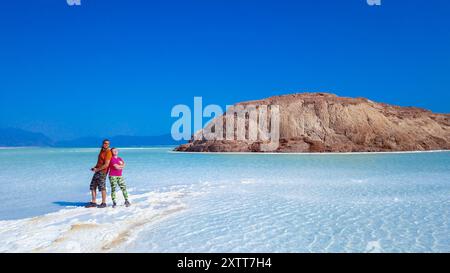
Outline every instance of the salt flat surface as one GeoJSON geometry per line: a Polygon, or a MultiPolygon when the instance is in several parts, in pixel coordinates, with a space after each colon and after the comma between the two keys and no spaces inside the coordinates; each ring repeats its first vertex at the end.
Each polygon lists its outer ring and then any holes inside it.
{"type": "MultiPolygon", "coordinates": [[[[154,224],[187,208],[182,200],[189,192],[187,188],[177,187],[165,192],[153,192],[137,195],[131,195],[132,207],[119,206],[115,208],[110,207],[102,209],[96,208],[68,208],[52,213],[27,219],[4,221],[0,221],[0,252],[99,252],[110,251],[132,239],[148,224],[154,224]]],[[[123,200],[119,199],[119,204],[123,204],[123,200]]]]}
{"type": "Polygon", "coordinates": [[[450,152],[390,154],[324,155],[319,156],[295,155],[184,154],[171,152],[166,148],[153,149],[124,149],[121,155],[127,163],[125,174],[133,205],[129,208],[86,209],[79,206],[89,199],[88,187],[91,176],[89,169],[95,161],[97,149],[21,149],[0,151],[0,161],[4,167],[0,175],[0,201],[4,204],[0,209],[0,252],[450,252],[450,152]]]}

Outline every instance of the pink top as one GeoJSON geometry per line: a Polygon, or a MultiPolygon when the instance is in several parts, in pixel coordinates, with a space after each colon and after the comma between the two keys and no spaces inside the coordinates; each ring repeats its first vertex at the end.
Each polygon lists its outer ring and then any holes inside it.
{"type": "Polygon", "coordinates": [[[113,166],[116,164],[120,165],[124,163],[124,161],[119,157],[112,157],[110,161],[109,170],[109,175],[112,176],[122,176],[122,169],[117,169],[113,166]]]}

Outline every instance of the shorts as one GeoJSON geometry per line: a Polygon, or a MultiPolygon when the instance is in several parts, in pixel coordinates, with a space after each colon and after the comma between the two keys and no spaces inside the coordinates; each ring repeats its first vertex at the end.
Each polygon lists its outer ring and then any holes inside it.
{"type": "Polygon", "coordinates": [[[100,171],[98,172],[96,172],[93,176],[90,185],[90,189],[91,191],[96,190],[97,187],[99,191],[107,190],[106,189],[106,180],[107,174],[104,173],[100,171]]]}

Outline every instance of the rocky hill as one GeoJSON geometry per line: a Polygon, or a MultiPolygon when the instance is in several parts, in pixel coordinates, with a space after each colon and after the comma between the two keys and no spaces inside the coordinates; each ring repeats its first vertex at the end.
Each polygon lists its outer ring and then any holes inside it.
{"type": "MultiPolygon", "coordinates": [[[[279,146],[272,152],[364,152],[387,151],[414,151],[450,149],[450,114],[436,114],[424,109],[412,107],[402,107],[374,102],[364,98],[348,98],[326,93],[301,93],[274,97],[261,100],[245,102],[237,104],[242,106],[255,105],[279,105],[280,117],[280,123],[279,146]]],[[[202,152],[261,152],[260,142],[241,140],[208,140],[204,139],[196,140],[192,139],[189,143],[179,146],[175,150],[179,151],[202,152]]]]}

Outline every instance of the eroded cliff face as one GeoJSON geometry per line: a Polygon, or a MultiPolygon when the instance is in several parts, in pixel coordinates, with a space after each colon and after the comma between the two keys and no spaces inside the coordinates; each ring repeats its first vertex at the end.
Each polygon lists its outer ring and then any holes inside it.
{"type": "MultiPolygon", "coordinates": [[[[347,98],[325,93],[300,93],[291,95],[277,96],[261,100],[239,103],[238,106],[260,105],[278,105],[280,114],[279,133],[279,142],[276,149],[271,152],[359,152],[445,150],[450,149],[450,114],[436,114],[424,109],[412,107],[402,107],[373,102],[364,98],[347,98]]],[[[262,152],[261,145],[263,141],[203,139],[197,140],[193,139],[188,143],[177,147],[176,151],[205,152],[262,152]]]]}

